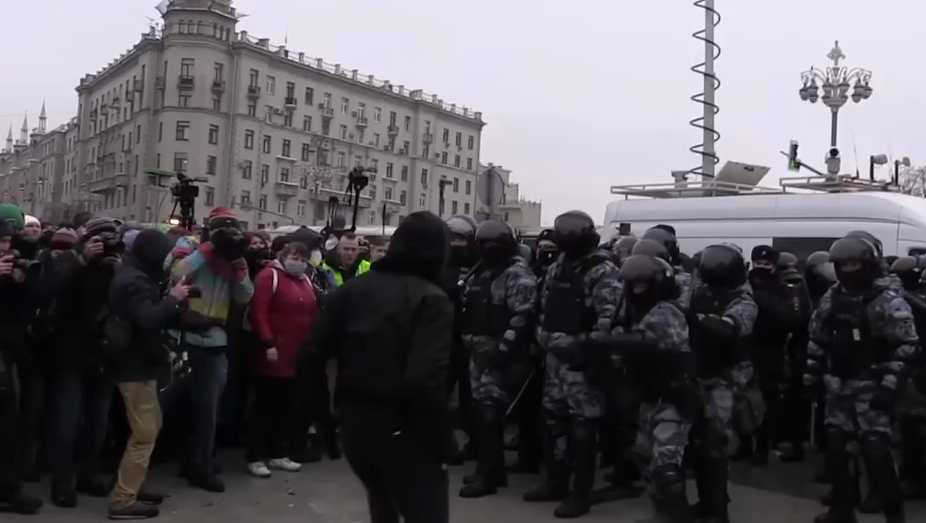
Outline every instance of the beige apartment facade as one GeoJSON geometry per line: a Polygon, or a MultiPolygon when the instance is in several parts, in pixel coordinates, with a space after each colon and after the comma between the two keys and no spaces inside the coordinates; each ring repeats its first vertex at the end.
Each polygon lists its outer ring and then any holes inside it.
{"type": "MultiPolygon", "coordinates": [[[[232,207],[249,228],[323,223],[333,207],[350,219],[346,190],[348,172],[357,165],[377,169],[369,186],[361,193],[358,225],[397,224],[406,214],[419,210],[439,211],[439,179],[451,180],[444,190],[445,215],[476,213],[475,182],[479,166],[482,114],[412,89],[277,46],[237,29],[238,15],[229,0],[174,0],[163,8],[163,27],[151,29],[137,44],[104,69],[80,80],[77,118],[62,130],[59,175],[51,176],[43,193],[25,189],[38,183],[20,167],[14,173],[0,164],[0,191],[23,185],[22,194],[32,194],[40,209],[88,210],[127,220],[151,222],[167,220],[175,210],[168,188],[177,180],[151,170],[178,171],[198,180],[200,192],[195,211],[198,219],[217,206],[232,207]]],[[[6,155],[18,158],[37,156],[29,142],[6,155]]]]}
{"type": "MultiPolygon", "coordinates": [[[[480,166],[480,172],[484,173],[491,172],[501,180],[501,194],[498,202],[491,211],[491,215],[504,221],[519,232],[538,232],[542,226],[542,205],[540,201],[529,200],[521,195],[519,184],[512,182],[511,170],[491,163],[480,166]]],[[[477,209],[477,216],[485,218],[490,215],[490,206],[477,197],[478,204],[477,209]]]]}

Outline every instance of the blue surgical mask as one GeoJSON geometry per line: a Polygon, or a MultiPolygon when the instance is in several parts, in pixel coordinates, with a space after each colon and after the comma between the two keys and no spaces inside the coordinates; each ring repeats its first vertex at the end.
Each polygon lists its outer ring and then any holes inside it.
{"type": "Polygon", "coordinates": [[[286,260],[283,265],[286,271],[293,276],[298,277],[304,275],[307,268],[307,262],[298,260],[286,260]]]}

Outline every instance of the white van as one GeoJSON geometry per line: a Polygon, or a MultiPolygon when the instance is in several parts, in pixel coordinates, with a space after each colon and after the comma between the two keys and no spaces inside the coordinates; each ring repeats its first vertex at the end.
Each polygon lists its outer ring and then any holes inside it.
{"type": "Polygon", "coordinates": [[[712,244],[729,241],[742,248],[746,257],[756,245],[771,245],[781,251],[791,252],[802,261],[814,251],[828,250],[832,242],[853,230],[865,230],[882,240],[885,255],[901,256],[926,253],[926,199],[892,192],[848,192],[842,193],[793,194],[789,193],[683,198],[631,199],[615,201],[607,206],[603,224],[612,230],[640,235],[655,224],[668,224],[676,229],[682,251],[690,255],[712,244]]]}

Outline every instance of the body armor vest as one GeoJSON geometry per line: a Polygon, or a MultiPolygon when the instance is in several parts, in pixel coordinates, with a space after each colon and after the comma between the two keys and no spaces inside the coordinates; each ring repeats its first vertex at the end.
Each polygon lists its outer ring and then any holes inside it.
{"type": "MultiPolygon", "coordinates": [[[[691,347],[696,357],[699,376],[704,379],[720,377],[737,363],[746,360],[746,345],[749,341],[743,338],[731,339],[726,339],[718,337],[702,328],[698,321],[690,321],[690,337],[691,347]]],[[[731,302],[737,295],[731,292],[723,293],[712,292],[705,286],[701,286],[693,293],[690,304],[690,314],[697,314],[722,316],[731,302]]]]}
{"type": "Polygon", "coordinates": [[[561,333],[574,336],[589,332],[592,328],[595,321],[594,312],[589,310],[585,303],[584,277],[593,267],[607,260],[605,256],[595,255],[575,263],[560,267],[549,282],[543,314],[542,328],[546,331],[552,333],[561,333]]]}
{"type": "Polygon", "coordinates": [[[875,293],[864,296],[851,296],[840,290],[835,290],[832,295],[830,315],[825,319],[825,325],[831,336],[832,343],[828,355],[828,368],[833,375],[843,379],[872,379],[872,365],[886,361],[888,355],[886,345],[872,335],[871,325],[868,314],[868,306],[875,297],[875,293]]]}
{"type": "Polygon", "coordinates": [[[461,330],[464,335],[487,336],[494,338],[501,338],[507,329],[510,321],[511,315],[506,303],[496,304],[492,298],[492,284],[502,272],[492,272],[474,277],[466,288],[463,297],[463,304],[461,330]]]}

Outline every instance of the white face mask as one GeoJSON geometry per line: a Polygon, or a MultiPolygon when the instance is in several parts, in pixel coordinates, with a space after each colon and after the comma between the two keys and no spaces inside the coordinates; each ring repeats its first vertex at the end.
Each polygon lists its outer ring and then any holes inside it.
{"type": "Polygon", "coordinates": [[[325,244],[325,248],[328,252],[336,248],[338,244],[338,239],[334,237],[328,239],[325,244]]]}
{"type": "Polygon", "coordinates": [[[310,265],[314,267],[318,267],[323,262],[323,256],[320,250],[313,250],[311,253],[308,261],[310,265]]]}

